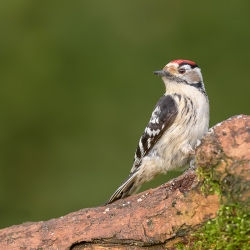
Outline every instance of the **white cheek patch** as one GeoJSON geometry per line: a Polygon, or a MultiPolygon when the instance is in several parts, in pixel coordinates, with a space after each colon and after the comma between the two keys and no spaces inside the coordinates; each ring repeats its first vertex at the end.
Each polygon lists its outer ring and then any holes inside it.
{"type": "Polygon", "coordinates": [[[189,78],[189,82],[194,83],[198,83],[203,81],[201,72],[199,68],[195,68],[191,71],[193,72],[190,72],[189,78]]]}

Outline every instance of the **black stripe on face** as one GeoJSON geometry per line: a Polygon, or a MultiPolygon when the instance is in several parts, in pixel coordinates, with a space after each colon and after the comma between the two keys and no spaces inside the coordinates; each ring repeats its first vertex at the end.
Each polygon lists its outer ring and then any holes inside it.
{"type": "Polygon", "coordinates": [[[203,86],[203,83],[201,82],[196,82],[198,83],[189,84],[189,85],[194,87],[200,91],[200,92],[206,96],[207,96],[207,95],[203,86]]]}
{"type": "Polygon", "coordinates": [[[196,82],[198,83],[189,84],[189,85],[194,87],[198,89],[201,89],[202,87],[202,82],[196,82]]]}

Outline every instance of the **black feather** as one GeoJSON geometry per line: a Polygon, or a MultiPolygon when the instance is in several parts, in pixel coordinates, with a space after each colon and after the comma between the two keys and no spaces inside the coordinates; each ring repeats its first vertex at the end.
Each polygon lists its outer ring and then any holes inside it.
{"type": "Polygon", "coordinates": [[[178,112],[176,103],[172,96],[168,95],[163,95],[159,100],[155,106],[154,110],[151,117],[150,121],[140,139],[135,155],[134,162],[133,171],[140,166],[142,158],[146,156],[152,148],[162,135],[173,123],[176,117],[178,112]]]}
{"type": "MultiPolygon", "coordinates": [[[[129,176],[119,188],[115,192],[105,204],[106,205],[115,201],[121,198],[124,198],[130,195],[138,189],[135,190],[134,184],[136,180],[138,170],[142,160],[149,152],[160,138],[165,131],[173,124],[178,112],[177,106],[175,101],[172,96],[168,95],[163,95],[157,103],[153,111],[150,121],[140,139],[139,144],[137,148],[135,156],[132,170],[129,176]]],[[[177,95],[178,98],[181,99],[181,95],[177,95]]]]}

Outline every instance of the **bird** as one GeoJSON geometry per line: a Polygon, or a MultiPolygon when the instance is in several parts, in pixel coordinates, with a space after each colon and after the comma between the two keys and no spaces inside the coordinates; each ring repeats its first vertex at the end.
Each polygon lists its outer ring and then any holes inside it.
{"type": "Polygon", "coordinates": [[[149,122],[140,138],[135,154],[132,168],[128,177],[123,183],[106,202],[105,205],[109,204],[117,200],[122,199],[135,194],[143,184],[150,181],[160,174],[166,174],[168,171],[180,168],[182,169],[186,166],[194,161],[195,147],[199,139],[208,131],[209,121],[209,101],[206,92],[201,71],[198,65],[193,61],[181,59],[170,61],[162,70],[154,71],[154,74],[161,77],[166,87],[166,91],[156,104],[154,108],[149,122]]]}

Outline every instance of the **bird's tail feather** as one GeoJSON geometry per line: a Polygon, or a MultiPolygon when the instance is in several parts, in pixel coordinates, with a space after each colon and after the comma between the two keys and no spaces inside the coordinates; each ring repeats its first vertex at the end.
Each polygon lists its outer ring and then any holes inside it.
{"type": "Polygon", "coordinates": [[[137,170],[130,175],[129,176],[124,182],[114,193],[110,198],[105,204],[106,205],[111,203],[119,199],[127,197],[137,192],[139,188],[140,187],[134,187],[135,182],[136,178],[137,170]]]}

